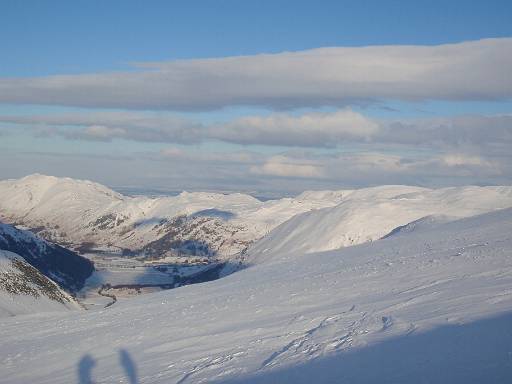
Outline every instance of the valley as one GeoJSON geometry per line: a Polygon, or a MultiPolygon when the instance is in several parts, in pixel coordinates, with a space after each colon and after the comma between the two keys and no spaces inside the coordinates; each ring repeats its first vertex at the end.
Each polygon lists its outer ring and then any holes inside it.
{"type": "Polygon", "coordinates": [[[95,264],[95,270],[85,283],[83,288],[77,293],[77,299],[88,309],[100,309],[112,305],[118,301],[142,294],[151,293],[195,283],[204,282],[218,278],[220,270],[224,267],[224,263],[215,262],[198,258],[174,258],[173,262],[167,259],[149,261],[144,258],[131,258],[117,254],[100,253],[82,255],[95,264]]]}
{"type": "Polygon", "coordinates": [[[512,0],[434,1],[25,1],[0,1],[0,373],[0,384],[512,384],[512,0]]]}
{"type": "Polygon", "coordinates": [[[440,377],[451,382],[501,382],[512,375],[508,358],[512,334],[509,327],[512,304],[512,187],[461,187],[434,189],[404,186],[385,186],[346,191],[309,191],[292,198],[259,202],[249,196],[194,193],[158,198],[126,197],[92,182],[37,176],[0,182],[0,212],[4,223],[0,227],[0,245],[9,253],[0,270],[0,357],[2,378],[12,384],[29,382],[63,384],[81,380],[85,363],[88,377],[95,382],[124,382],[116,355],[128,356],[137,370],[140,383],[198,383],[335,382],[368,383],[384,376],[394,383],[409,383],[421,376],[430,383],[440,377]],[[12,271],[23,260],[33,265],[17,270],[40,270],[37,280],[12,271]]]}

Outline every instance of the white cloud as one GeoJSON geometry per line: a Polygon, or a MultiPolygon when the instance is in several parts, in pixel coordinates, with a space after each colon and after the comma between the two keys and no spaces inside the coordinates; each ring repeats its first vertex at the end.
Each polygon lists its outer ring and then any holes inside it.
{"type": "Polygon", "coordinates": [[[260,154],[254,152],[246,151],[220,152],[202,151],[201,150],[189,151],[180,148],[170,147],[160,151],[160,157],[167,159],[172,159],[193,162],[221,162],[228,163],[230,162],[238,164],[245,163],[252,163],[261,158],[260,154]]]}
{"type": "Polygon", "coordinates": [[[49,115],[13,116],[0,116],[0,122],[19,124],[36,127],[38,132],[43,132],[46,136],[59,135],[72,139],[109,141],[113,139],[122,139],[146,142],[168,142],[188,144],[197,143],[205,138],[204,128],[201,123],[173,115],[152,113],[132,112],[95,112],[91,113],[70,113],[49,115]]]}
{"type": "Polygon", "coordinates": [[[305,147],[335,147],[342,144],[357,143],[372,145],[387,145],[420,146],[424,148],[442,149],[460,147],[472,147],[476,150],[495,153],[499,152],[508,153],[512,144],[512,116],[507,115],[489,116],[474,115],[391,121],[371,119],[351,109],[342,109],[331,112],[313,112],[300,115],[275,113],[265,116],[248,116],[221,123],[211,123],[207,125],[200,122],[173,115],[142,112],[106,112],[24,116],[0,116],[0,122],[21,124],[33,130],[35,134],[46,136],[59,135],[72,139],[91,140],[103,140],[122,139],[147,142],[163,142],[179,144],[193,144],[211,140],[218,140],[237,144],[248,145],[296,146],[305,147]]]}
{"type": "Polygon", "coordinates": [[[120,138],[124,137],[127,133],[125,129],[119,128],[112,128],[101,125],[93,125],[86,128],[81,131],[79,137],[92,140],[110,140],[114,138],[120,138]]]}
{"type": "Polygon", "coordinates": [[[64,75],[30,78],[0,78],[0,102],[10,103],[59,105],[89,107],[140,109],[201,110],[237,105],[246,105],[279,108],[311,107],[327,105],[337,106],[386,99],[409,100],[485,100],[508,99],[512,98],[512,77],[509,72],[512,65],[512,38],[500,38],[434,46],[382,46],[322,48],[296,52],[210,59],[200,59],[141,64],[137,71],[71,75],[64,75]]]}
{"type": "Polygon", "coordinates": [[[402,162],[402,156],[375,152],[359,152],[361,153],[345,154],[339,155],[335,160],[336,167],[342,167],[353,172],[401,172],[407,170],[412,164],[402,162]]]}
{"type": "Polygon", "coordinates": [[[386,143],[397,143],[409,145],[424,145],[431,146],[435,145],[456,146],[469,146],[480,147],[498,144],[512,145],[512,116],[508,115],[485,116],[481,115],[464,115],[459,116],[413,119],[407,119],[390,122],[381,121],[379,134],[373,139],[377,142],[386,143]]]}
{"type": "Polygon", "coordinates": [[[0,151],[0,178],[17,177],[36,172],[94,179],[111,185],[142,186],[149,188],[175,190],[211,190],[256,192],[268,196],[286,193],[298,193],[308,189],[338,189],[387,184],[410,184],[426,186],[446,186],[476,184],[507,185],[512,181],[512,163],[509,157],[492,158],[479,155],[479,160],[474,159],[475,154],[459,152],[450,152],[410,155],[371,151],[362,151],[355,153],[339,153],[330,155],[300,151],[288,152],[273,156],[250,152],[211,152],[186,148],[171,147],[159,153],[106,154],[23,152],[0,151]],[[446,160],[453,166],[447,165],[446,160]]]}
{"type": "Polygon", "coordinates": [[[309,113],[297,116],[281,113],[272,114],[268,116],[253,116],[243,117],[227,123],[216,125],[210,128],[210,136],[220,140],[242,144],[256,144],[313,147],[335,146],[344,141],[367,140],[378,131],[378,124],[361,114],[348,109],[344,109],[333,112],[325,113],[309,113]]]}
{"type": "Polygon", "coordinates": [[[72,139],[95,140],[111,140],[117,138],[139,141],[167,142],[189,144],[214,139],[239,144],[249,145],[253,144],[287,146],[323,147],[334,146],[344,141],[367,140],[378,131],[378,123],[350,109],[343,109],[327,113],[314,112],[297,116],[283,113],[274,113],[267,116],[249,116],[218,124],[203,125],[199,122],[174,116],[139,112],[106,112],[87,114],[80,113],[74,114],[23,116],[0,116],[0,122],[34,125],[38,127],[66,127],[59,130],[54,129],[46,132],[64,136],[72,139]]]}
{"type": "Polygon", "coordinates": [[[488,167],[492,167],[495,165],[490,161],[486,160],[479,156],[463,154],[448,154],[441,156],[440,160],[445,164],[452,167],[461,166],[477,166],[488,167]]]}
{"type": "MultiPolygon", "coordinates": [[[[394,154],[373,151],[375,152],[366,152],[343,154],[331,158],[327,157],[323,160],[326,173],[328,177],[359,185],[371,184],[375,185],[382,184],[420,184],[428,186],[439,185],[474,184],[483,184],[488,183],[492,180],[499,184],[498,180],[508,180],[512,179],[512,172],[504,173],[503,163],[498,160],[470,153],[454,153],[450,152],[411,154],[394,154]]],[[[509,156],[500,160],[506,162],[511,161],[509,156]]]]}
{"type": "Polygon", "coordinates": [[[258,166],[252,166],[250,169],[251,173],[255,174],[272,176],[287,177],[310,178],[320,178],[324,176],[323,166],[310,160],[302,160],[302,161],[284,156],[279,155],[271,157],[263,164],[258,166]]]}
{"type": "Polygon", "coordinates": [[[169,147],[164,149],[160,152],[161,156],[168,158],[180,158],[186,155],[186,152],[181,149],[173,147],[169,147]]]}

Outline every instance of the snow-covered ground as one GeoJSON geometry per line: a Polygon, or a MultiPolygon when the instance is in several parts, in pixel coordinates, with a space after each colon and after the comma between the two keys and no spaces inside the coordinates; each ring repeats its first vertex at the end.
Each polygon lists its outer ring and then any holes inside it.
{"type": "Polygon", "coordinates": [[[0,320],[0,377],[4,383],[61,383],[86,382],[195,383],[205,382],[268,383],[503,383],[512,381],[512,209],[506,209],[455,221],[433,220],[412,230],[399,231],[383,240],[326,252],[316,252],[309,249],[293,252],[281,248],[264,256],[251,249],[247,255],[248,268],[216,281],[188,286],[126,300],[104,310],[20,317],[0,320]]]}

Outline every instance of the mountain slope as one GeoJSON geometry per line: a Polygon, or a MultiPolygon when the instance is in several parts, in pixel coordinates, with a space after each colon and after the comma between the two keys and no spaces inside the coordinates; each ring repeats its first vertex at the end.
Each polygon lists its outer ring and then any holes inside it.
{"type": "Polygon", "coordinates": [[[46,239],[83,251],[98,249],[156,258],[177,255],[193,255],[229,259],[245,250],[252,244],[283,224],[259,245],[260,252],[266,248],[276,251],[287,249],[291,252],[310,252],[334,249],[380,238],[395,228],[426,216],[440,214],[463,217],[512,206],[512,187],[460,187],[435,190],[409,186],[385,186],[351,190],[329,191],[307,191],[296,197],[262,202],[245,194],[185,193],[172,197],[131,197],[122,195],[94,182],[39,175],[32,175],[18,180],[0,181],[0,218],[7,222],[21,224],[30,228],[46,239]]]}
{"type": "Polygon", "coordinates": [[[132,197],[124,196],[96,183],[86,181],[40,175],[32,175],[21,179],[0,181],[0,219],[12,224],[20,224],[30,228],[46,239],[83,250],[95,248],[132,253],[145,253],[151,256],[158,256],[164,251],[187,254],[197,248],[199,254],[221,257],[236,254],[279,224],[296,214],[316,208],[335,205],[340,198],[281,199],[277,201],[262,202],[250,196],[242,194],[191,193],[185,192],[173,197],[132,197]],[[162,242],[164,246],[172,248],[162,249],[162,242]]]}
{"type": "Polygon", "coordinates": [[[0,249],[0,318],[8,316],[13,316],[25,314],[32,314],[44,312],[61,311],[69,309],[76,309],[80,308],[77,302],[68,294],[59,288],[59,286],[41,273],[35,268],[26,262],[24,258],[14,253],[0,249]]]}
{"type": "Polygon", "coordinates": [[[338,205],[296,215],[276,228],[248,250],[248,260],[255,263],[259,259],[265,259],[267,254],[273,257],[279,253],[303,253],[325,251],[376,240],[386,235],[396,228],[427,216],[444,215],[446,220],[476,215],[494,210],[512,207],[512,187],[462,187],[433,190],[424,189],[414,192],[400,191],[399,187],[380,187],[372,189],[365,189],[352,192],[338,205]]]}
{"type": "Polygon", "coordinates": [[[81,289],[84,285],[85,281],[92,273],[94,269],[92,262],[66,249],[54,244],[52,244],[38,237],[29,231],[21,230],[6,224],[0,223],[0,249],[15,253],[22,257],[26,262],[34,267],[46,276],[56,282],[63,288],[73,293],[81,289]]]}
{"type": "Polygon", "coordinates": [[[322,253],[278,253],[226,278],[135,298],[100,312],[85,312],[1,320],[0,325],[0,376],[9,384],[32,382],[58,384],[90,379],[99,382],[118,382],[137,375],[140,383],[256,382],[303,383],[372,383],[410,383],[414,382],[459,383],[508,382],[512,379],[512,367],[510,363],[512,292],[512,209],[506,209],[468,218],[426,226],[382,240],[322,253]]]}

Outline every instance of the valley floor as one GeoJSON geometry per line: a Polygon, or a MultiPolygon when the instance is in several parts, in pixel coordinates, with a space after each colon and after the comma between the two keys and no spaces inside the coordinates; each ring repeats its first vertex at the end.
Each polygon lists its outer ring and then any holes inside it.
{"type": "Polygon", "coordinates": [[[86,282],[84,286],[77,296],[80,302],[88,309],[104,308],[105,306],[113,304],[112,297],[119,299],[125,299],[141,294],[157,292],[161,290],[177,287],[189,278],[209,269],[215,266],[214,262],[209,264],[198,263],[194,264],[179,262],[165,262],[166,260],[159,262],[152,262],[121,256],[116,254],[99,253],[95,254],[85,254],[84,256],[93,261],[96,269],[86,282]]]}
{"type": "Polygon", "coordinates": [[[372,243],[321,253],[280,252],[262,258],[251,254],[254,265],[219,280],[136,297],[103,310],[24,316],[0,319],[0,375],[2,383],[112,383],[116,382],[165,383],[269,383],[499,383],[512,381],[512,210],[508,209],[447,223],[441,223],[395,235],[372,243]]]}

